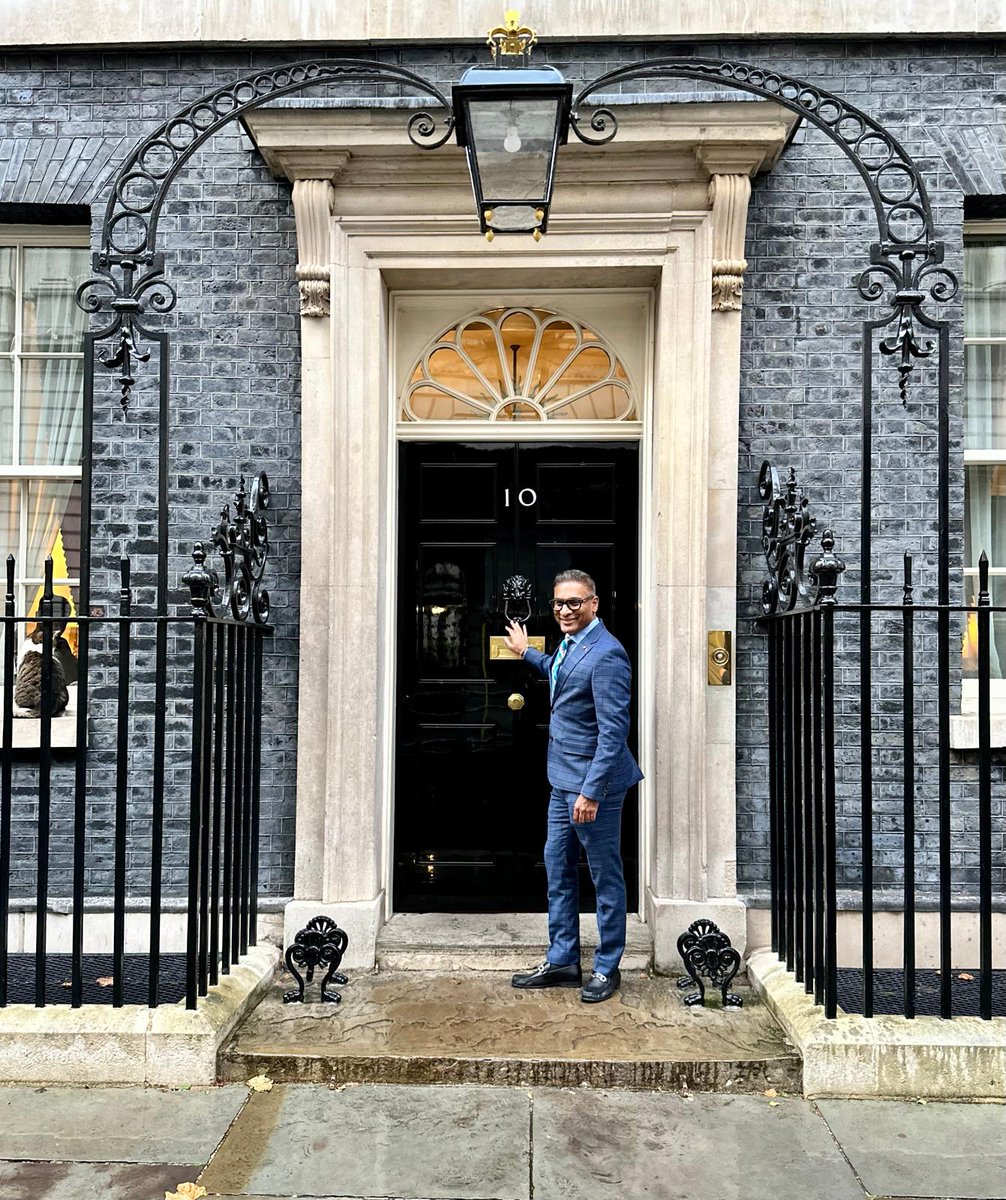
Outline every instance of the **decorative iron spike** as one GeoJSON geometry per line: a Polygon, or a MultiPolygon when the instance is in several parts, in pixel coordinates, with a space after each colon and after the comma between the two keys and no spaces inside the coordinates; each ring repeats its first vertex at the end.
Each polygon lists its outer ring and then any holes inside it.
{"type": "Polygon", "coordinates": [[[907,550],[904,554],[904,572],[903,603],[906,607],[914,604],[913,591],[913,557],[907,550]]]}
{"type": "Polygon", "coordinates": [[[120,573],[120,607],[128,608],[131,602],[130,574],[131,570],[130,559],[126,556],[121,556],[119,565],[120,573]]]}
{"type": "Polygon", "coordinates": [[[979,559],[979,586],[978,605],[987,607],[990,603],[989,580],[989,560],[986,552],[983,550],[979,559]]]}

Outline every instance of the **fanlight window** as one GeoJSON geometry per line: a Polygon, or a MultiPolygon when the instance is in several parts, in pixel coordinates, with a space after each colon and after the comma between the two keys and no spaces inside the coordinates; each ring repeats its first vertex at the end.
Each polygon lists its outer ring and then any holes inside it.
{"type": "Polygon", "coordinates": [[[443,332],[422,354],[411,373],[404,392],[401,416],[404,421],[481,420],[486,421],[607,420],[635,420],[638,416],[634,392],[626,370],[609,345],[593,331],[572,318],[537,308],[499,308],[469,317],[443,332]]]}

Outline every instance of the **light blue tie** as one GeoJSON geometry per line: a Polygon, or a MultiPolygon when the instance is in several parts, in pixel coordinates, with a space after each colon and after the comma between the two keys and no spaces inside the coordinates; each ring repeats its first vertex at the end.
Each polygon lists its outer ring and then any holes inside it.
{"type": "Polygon", "coordinates": [[[554,698],[554,694],[561,665],[573,642],[571,635],[566,635],[561,643],[552,666],[550,677],[550,698],[554,698]]]}

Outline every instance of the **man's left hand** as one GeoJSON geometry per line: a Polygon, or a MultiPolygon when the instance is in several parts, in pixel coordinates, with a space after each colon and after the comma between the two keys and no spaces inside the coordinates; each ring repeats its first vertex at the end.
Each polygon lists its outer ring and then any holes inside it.
{"type": "Polygon", "coordinates": [[[594,821],[599,807],[599,802],[594,800],[589,799],[581,794],[577,798],[574,804],[572,818],[574,823],[586,823],[594,821]]]}

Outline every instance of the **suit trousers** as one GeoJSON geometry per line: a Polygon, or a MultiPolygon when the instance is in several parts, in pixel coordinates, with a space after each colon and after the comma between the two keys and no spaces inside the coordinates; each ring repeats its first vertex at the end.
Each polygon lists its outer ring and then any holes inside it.
{"type": "Polygon", "coordinates": [[[599,940],[594,959],[594,970],[608,975],[618,966],[625,947],[626,929],[626,893],[620,847],[621,823],[624,794],[609,796],[602,801],[593,822],[573,824],[572,815],[577,793],[553,789],[549,803],[547,839],[544,854],[548,885],[549,913],[549,948],[546,959],[557,966],[580,962],[578,866],[580,846],[584,847],[597,898],[597,921],[599,940]]]}

